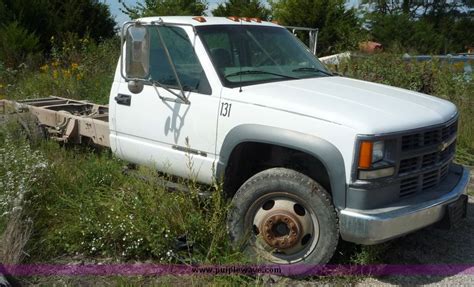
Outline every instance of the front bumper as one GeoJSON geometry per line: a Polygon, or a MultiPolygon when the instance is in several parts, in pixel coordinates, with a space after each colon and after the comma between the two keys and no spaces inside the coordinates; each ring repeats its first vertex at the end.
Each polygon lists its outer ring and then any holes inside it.
{"type": "Polygon", "coordinates": [[[341,237],[347,241],[367,245],[380,243],[406,234],[430,225],[439,221],[443,218],[446,212],[446,206],[455,201],[466,191],[470,176],[468,169],[458,165],[453,165],[448,176],[437,188],[432,191],[421,194],[414,197],[405,199],[383,208],[368,210],[360,210],[347,208],[339,211],[339,216],[341,237]]]}

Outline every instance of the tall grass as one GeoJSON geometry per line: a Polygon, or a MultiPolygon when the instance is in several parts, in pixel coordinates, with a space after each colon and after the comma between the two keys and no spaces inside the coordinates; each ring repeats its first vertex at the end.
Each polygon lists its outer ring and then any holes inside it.
{"type": "MultiPolygon", "coordinates": [[[[63,147],[53,142],[43,142],[36,150],[32,151],[28,142],[21,136],[12,144],[7,140],[0,151],[3,165],[0,171],[0,182],[9,188],[1,193],[3,217],[7,219],[12,210],[19,209],[24,210],[24,217],[32,222],[33,232],[26,249],[30,257],[26,259],[33,262],[54,260],[62,256],[80,254],[86,257],[111,258],[122,260],[152,260],[165,263],[219,263],[234,262],[242,259],[241,255],[231,250],[224,227],[227,207],[219,192],[212,192],[210,197],[201,197],[196,189],[191,188],[189,193],[167,191],[159,181],[144,181],[143,178],[155,178],[159,175],[153,170],[142,168],[137,171],[139,176],[133,176],[123,173],[124,162],[115,158],[107,151],[99,152],[80,147],[63,147]]],[[[5,126],[0,127],[0,137],[8,139],[22,127],[13,125],[5,126]]],[[[217,185],[208,188],[214,191],[221,188],[217,185]]]]}
{"type": "Polygon", "coordinates": [[[102,104],[108,103],[109,94],[119,54],[119,39],[113,38],[98,44],[94,43],[87,39],[75,40],[58,47],[54,47],[51,57],[44,60],[42,64],[37,66],[29,66],[22,64],[15,69],[7,69],[0,64],[0,95],[9,99],[19,99],[55,96],[77,99],[83,99],[102,104]]]}

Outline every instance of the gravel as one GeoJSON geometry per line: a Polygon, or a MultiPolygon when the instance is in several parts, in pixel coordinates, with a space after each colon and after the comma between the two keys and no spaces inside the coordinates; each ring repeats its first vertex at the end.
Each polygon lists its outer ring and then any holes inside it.
{"type": "MultiPolygon", "coordinates": [[[[392,242],[384,257],[393,264],[458,264],[474,266],[474,174],[471,169],[471,180],[469,190],[469,200],[467,217],[459,228],[454,230],[442,230],[432,227],[425,229],[404,237],[392,242]]],[[[379,278],[368,278],[356,284],[356,286],[376,286],[409,285],[446,286],[448,285],[463,286],[474,286],[474,274],[468,275],[459,274],[451,276],[390,276],[379,278]]]]}

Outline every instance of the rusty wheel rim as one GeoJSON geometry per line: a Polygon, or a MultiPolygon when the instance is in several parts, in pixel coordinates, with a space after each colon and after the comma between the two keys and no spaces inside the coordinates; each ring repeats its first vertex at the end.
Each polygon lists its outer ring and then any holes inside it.
{"type": "Polygon", "coordinates": [[[303,202],[297,198],[292,196],[278,196],[276,193],[275,196],[266,196],[258,200],[251,208],[250,213],[253,214],[252,221],[254,239],[254,247],[259,255],[268,261],[276,263],[295,263],[303,260],[314,250],[319,238],[319,223],[315,214],[311,209],[307,208],[303,202]]]}

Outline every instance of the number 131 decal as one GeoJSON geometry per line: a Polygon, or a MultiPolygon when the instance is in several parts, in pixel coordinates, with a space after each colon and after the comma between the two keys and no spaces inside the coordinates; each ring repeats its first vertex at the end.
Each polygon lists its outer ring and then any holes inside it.
{"type": "Polygon", "coordinates": [[[220,114],[221,116],[226,117],[230,117],[231,110],[232,106],[232,104],[227,103],[223,102],[221,105],[220,114]]]}

